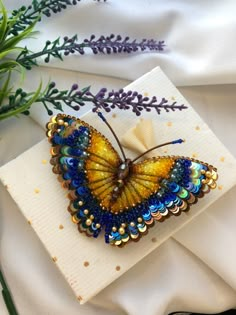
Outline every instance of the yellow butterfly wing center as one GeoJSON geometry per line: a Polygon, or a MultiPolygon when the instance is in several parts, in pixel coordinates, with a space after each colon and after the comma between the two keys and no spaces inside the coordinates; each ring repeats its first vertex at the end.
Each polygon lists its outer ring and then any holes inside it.
{"type": "Polygon", "coordinates": [[[108,208],[110,203],[110,198],[115,187],[117,182],[117,172],[118,168],[122,161],[117,153],[107,139],[97,132],[93,131],[91,134],[90,145],[87,151],[89,153],[89,157],[86,161],[85,168],[89,187],[93,195],[97,198],[100,203],[102,207],[108,208]]]}
{"type": "Polygon", "coordinates": [[[112,212],[119,212],[119,207],[118,203],[121,199],[125,201],[125,208],[133,207],[138,204],[149,198],[151,194],[157,193],[160,187],[160,181],[165,178],[168,178],[174,163],[174,159],[167,157],[159,158],[147,159],[147,160],[131,166],[130,174],[125,183],[125,187],[120,196],[117,200],[117,203],[112,204],[112,212]]]}

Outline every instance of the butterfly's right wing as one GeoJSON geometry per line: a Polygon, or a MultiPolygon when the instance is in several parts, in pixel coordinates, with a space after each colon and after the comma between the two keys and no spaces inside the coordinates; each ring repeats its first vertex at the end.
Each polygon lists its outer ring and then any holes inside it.
{"type": "Polygon", "coordinates": [[[120,197],[128,201],[129,209],[126,216],[122,216],[129,222],[124,236],[111,232],[111,242],[117,245],[121,244],[131,238],[135,240],[139,239],[142,233],[146,232],[148,227],[153,225],[155,221],[160,221],[172,214],[177,215],[184,211],[188,210],[190,205],[197,202],[198,198],[203,197],[203,195],[216,187],[217,173],[214,167],[203,162],[185,157],[173,156],[168,157],[158,157],[145,160],[142,162],[132,165],[129,178],[120,197]]]}

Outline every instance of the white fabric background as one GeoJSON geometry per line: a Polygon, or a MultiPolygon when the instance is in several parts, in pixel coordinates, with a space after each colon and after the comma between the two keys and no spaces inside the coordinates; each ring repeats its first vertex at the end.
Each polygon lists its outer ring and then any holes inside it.
{"type": "MultiPolygon", "coordinates": [[[[42,47],[45,39],[52,39],[59,35],[72,35],[77,32],[80,38],[84,38],[93,33],[98,34],[118,33],[140,39],[145,37],[165,39],[168,46],[168,52],[160,54],[152,53],[145,53],[125,55],[97,56],[90,54],[86,56],[66,58],[64,63],[52,62],[49,68],[42,67],[36,71],[29,72],[25,85],[28,89],[38,85],[40,78],[56,80],[60,87],[68,87],[74,82],[81,82],[81,86],[92,84],[94,89],[104,86],[111,88],[120,88],[159,64],[165,72],[205,120],[230,151],[236,156],[235,138],[236,98],[236,73],[235,38],[236,24],[234,14],[236,5],[234,1],[192,1],[118,0],[109,0],[106,4],[85,0],[78,6],[43,21],[38,27],[40,33],[37,40],[31,42],[34,49],[42,47]]],[[[104,290],[84,306],[80,306],[36,237],[2,186],[0,196],[0,233],[1,243],[0,254],[1,264],[14,297],[20,314],[29,315],[102,314],[162,315],[172,311],[218,312],[236,306],[236,244],[236,214],[234,202],[235,188],[228,192],[224,197],[132,269],[104,290]]],[[[34,105],[33,119],[26,117],[14,118],[0,123],[0,166],[36,143],[44,137],[44,124],[47,117],[40,105],[34,105]]],[[[21,5],[24,1],[9,0],[5,2],[9,9],[21,5]]],[[[0,306],[0,314],[7,314],[2,300],[0,306]]]]}

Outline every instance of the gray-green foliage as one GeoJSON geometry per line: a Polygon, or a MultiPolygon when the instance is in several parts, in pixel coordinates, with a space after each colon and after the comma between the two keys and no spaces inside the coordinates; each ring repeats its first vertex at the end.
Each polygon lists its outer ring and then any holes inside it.
{"type": "Polygon", "coordinates": [[[17,114],[25,112],[27,115],[27,110],[37,97],[39,95],[41,88],[41,84],[35,93],[31,97],[24,101],[22,95],[18,93],[18,99],[21,99],[21,102],[12,102],[13,99],[11,94],[12,92],[12,83],[11,79],[13,71],[18,71],[22,76],[24,73],[24,69],[16,60],[16,56],[25,48],[21,46],[22,40],[30,36],[32,36],[34,27],[38,20],[39,20],[39,16],[35,17],[35,18],[30,24],[25,26],[19,33],[12,34],[12,30],[14,29],[21,19],[22,15],[26,9],[24,7],[20,10],[14,15],[8,17],[7,11],[1,0],[0,1],[1,18],[0,21],[0,120],[4,119],[17,114]]]}

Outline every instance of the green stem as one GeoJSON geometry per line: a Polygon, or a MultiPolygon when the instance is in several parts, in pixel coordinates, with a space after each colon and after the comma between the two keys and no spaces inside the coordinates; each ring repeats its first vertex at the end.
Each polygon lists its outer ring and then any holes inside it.
{"type": "MultiPolygon", "coordinates": [[[[72,48],[76,45],[72,43],[71,45],[65,46],[56,47],[52,49],[43,50],[39,52],[31,54],[27,54],[23,57],[20,56],[20,57],[16,59],[18,63],[22,65],[23,66],[26,61],[38,59],[36,58],[46,55],[51,55],[56,52],[58,52],[72,48]]],[[[83,43],[80,44],[76,44],[77,47],[81,47],[85,48],[90,46],[83,43]]]]}
{"type": "Polygon", "coordinates": [[[8,310],[9,315],[19,315],[14,304],[14,302],[9,289],[7,285],[6,281],[0,268],[0,282],[2,286],[2,295],[5,303],[8,310]]]}

